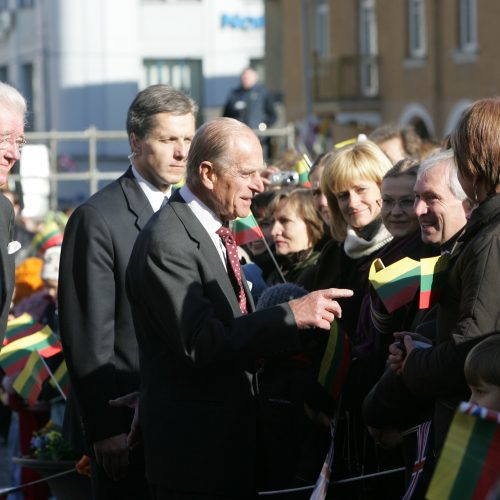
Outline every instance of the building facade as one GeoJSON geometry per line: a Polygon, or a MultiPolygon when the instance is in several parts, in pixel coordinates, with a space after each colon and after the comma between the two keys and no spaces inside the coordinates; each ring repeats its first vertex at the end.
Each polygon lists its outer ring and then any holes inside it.
{"type": "Polygon", "coordinates": [[[441,140],[454,126],[464,108],[476,99],[500,94],[500,67],[497,63],[498,57],[500,2],[491,0],[266,0],[266,44],[274,44],[274,51],[267,51],[266,64],[275,71],[268,71],[268,82],[283,91],[287,116],[289,120],[314,119],[320,134],[325,130],[332,134],[335,143],[361,132],[366,133],[383,123],[413,124],[422,136],[441,140]],[[281,18],[280,37],[275,37],[275,28],[281,18]]]}
{"type": "Polygon", "coordinates": [[[82,130],[93,124],[103,130],[123,130],[127,107],[139,89],[154,83],[168,83],[191,94],[201,105],[202,114],[211,117],[219,111],[230,89],[238,83],[238,75],[249,64],[260,65],[264,54],[264,6],[261,0],[0,0],[0,79],[14,84],[29,98],[32,116],[28,126],[33,130],[82,130]]]}

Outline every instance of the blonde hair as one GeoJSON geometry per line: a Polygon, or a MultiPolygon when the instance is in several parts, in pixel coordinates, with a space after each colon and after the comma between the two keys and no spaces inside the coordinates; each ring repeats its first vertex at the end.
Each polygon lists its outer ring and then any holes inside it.
{"type": "Polygon", "coordinates": [[[379,147],[371,141],[363,141],[347,145],[325,156],[320,162],[325,166],[321,180],[321,188],[328,201],[331,217],[331,229],[332,237],[338,241],[344,241],[347,233],[347,224],[341,212],[335,194],[351,187],[356,182],[360,180],[369,180],[374,182],[380,187],[383,177],[392,167],[392,163],[379,147]]]}

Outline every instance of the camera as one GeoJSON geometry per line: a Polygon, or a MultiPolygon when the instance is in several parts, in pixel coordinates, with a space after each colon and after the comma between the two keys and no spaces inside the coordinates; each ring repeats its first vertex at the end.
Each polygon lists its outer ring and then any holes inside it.
{"type": "Polygon", "coordinates": [[[269,178],[271,185],[276,186],[295,186],[299,184],[299,176],[297,172],[289,170],[285,170],[271,174],[269,178]]]}

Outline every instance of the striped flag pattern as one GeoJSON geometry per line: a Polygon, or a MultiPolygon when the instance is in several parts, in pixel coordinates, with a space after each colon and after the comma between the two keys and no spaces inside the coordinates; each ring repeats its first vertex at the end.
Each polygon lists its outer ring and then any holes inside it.
{"type": "Polygon", "coordinates": [[[447,270],[449,259],[449,254],[443,254],[443,255],[435,257],[420,259],[421,272],[419,309],[427,309],[438,302],[443,290],[443,284],[446,268],[447,270]]]}
{"type": "Polygon", "coordinates": [[[334,399],[338,400],[340,396],[343,384],[349,368],[351,357],[350,344],[346,334],[342,330],[336,319],[332,323],[327,346],[321,362],[318,380],[321,385],[331,394],[334,399]]]}
{"type": "Polygon", "coordinates": [[[49,372],[45,364],[37,351],[33,351],[29,356],[26,364],[13,383],[13,387],[18,393],[22,397],[31,405],[35,404],[41,391],[43,382],[49,377],[49,372]]]}
{"type": "Polygon", "coordinates": [[[32,316],[27,313],[25,313],[12,320],[8,321],[7,326],[5,337],[3,343],[4,346],[19,339],[30,335],[39,331],[43,329],[43,325],[34,320],[32,316]]]}
{"type": "Polygon", "coordinates": [[[369,280],[377,294],[389,313],[391,313],[411,301],[415,295],[420,285],[420,275],[421,269],[419,261],[406,257],[384,268],[379,258],[375,259],[370,267],[369,280]]]}
{"type": "Polygon", "coordinates": [[[232,224],[232,231],[234,235],[235,241],[238,246],[244,245],[255,240],[264,238],[264,236],[261,229],[252,213],[250,213],[247,217],[235,219],[232,224]]]}
{"type": "MultiPolygon", "coordinates": [[[[65,361],[62,361],[61,363],[54,373],[53,376],[55,380],[63,392],[65,396],[68,396],[69,390],[69,375],[65,361]]],[[[57,389],[57,386],[52,377],[48,384],[57,389]]]]}
{"type": "Polygon", "coordinates": [[[415,432],[417,433],[417,438],[416,457],[410,481],[407,490],[404,495],[402,500],[410,500],[412,497],[424,467],[427,456],[430,429],[431,427],[431,421],[427,421],[417,426],[402,433],[402,435],[406,435],[415,432]]]}
{"type": "Polygon", "coordinates": [[[62,351],[62,346],[53,333],[49,326],[45,326],[41,331],[14,341],[6,345],[0,352],[0,367],[4,370],[7,375],[13,375],[21,371],[24,367],[33,351],[38,351],[41,356],[46,357],[50,357],[62,351]]]}
{"type": "Polygon", "coordinates": [[[485,499],[496,488],[500,479],[500,413],[496,412],[467,403],[461,403],[455,414],[435,471],[426,495],[428,500],[448,500],[485,499]]]}
{"type": "Polygon", "coordinates": [[[304,153],[294,166],[293,168],[299,175],[299,184],[302,186],[310,186],[309,177],[308,177],[311,165],[311,162],[306,153],[304,153]]]}

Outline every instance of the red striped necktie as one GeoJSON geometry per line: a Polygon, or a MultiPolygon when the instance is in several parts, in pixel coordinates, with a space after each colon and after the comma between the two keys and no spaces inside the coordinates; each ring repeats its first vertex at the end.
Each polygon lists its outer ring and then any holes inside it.
{"type": "Polygon", "coordinates": [[[221,238],[225,246],[227,254],[227,259],[231,272],[228,268],[228,273],[232,279],[236,294],[238,298],[240,310],[241,310],[242,314],[247,314],[247,305],[245,292],[243,286],[241,271],[238,254],[237,247],[234,240],[232,232],[225,226],[221,226],[216,232],[221,238]]]}

